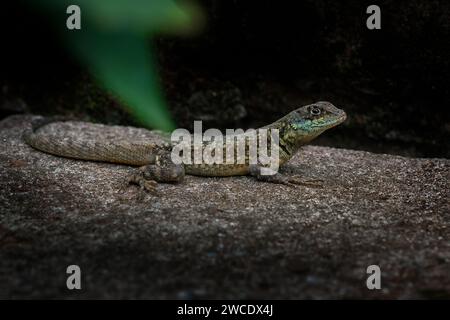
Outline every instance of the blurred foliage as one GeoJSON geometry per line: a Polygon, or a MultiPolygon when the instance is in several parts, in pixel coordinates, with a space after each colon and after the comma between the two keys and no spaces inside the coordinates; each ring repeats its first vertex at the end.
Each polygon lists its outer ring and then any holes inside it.
{"type": "Polygon", "coordinates": [[[168,131],[173,129],[174,125],[167,108],[160,89],[154,60],[148,38],[157,33],[166,32],[187,34],[198,28],[201,17],[199,9],[191,3],[170,0],[28,0],[40,9],[58,25],[69,48],[88,68],[104,87],[117,96],[129,109],[142,124],[146,126],[168,131]],[[81,13],[81,30],[67,30],[66,25],[66,19],[71,15],[66,13],[68,5],[79,5],[81,13]]]}

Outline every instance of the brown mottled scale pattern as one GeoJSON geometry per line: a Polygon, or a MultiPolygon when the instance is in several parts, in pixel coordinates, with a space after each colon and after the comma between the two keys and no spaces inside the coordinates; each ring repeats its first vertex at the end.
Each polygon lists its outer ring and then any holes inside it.
{"type": "MultiPolygon", "coordinates": [[[[184,170],[186,174],[208,176],[222,176],[245,175],[249,173],[250,169],[249,157],[250,139],[246,135],[245,144],[245,160],[241,162],[236,160],[232,163],[226,163],[226,148],[220,140],[209,143],[203,143],[200,150],[202,154],[211,143],[216,145],[223,150],[223,164],[207,163],[196,164],[192,161],[194,156],[193,147],[191,144],[191,164],[185,162],[183,166],[173,164],[170,157],[172,149],[167,138],[159,134],[128,127],[116,127],[78,122],[74,124],[63,123],[70,128],[51,129],[52,125],[43,127],[35,124],[32,129],[25,131],[24,136],[26,142],[36,149],[59,156],[87,160],[101,161],[141,166],[152,164],[165,167],[167,171],[180,172],[184,170]],[[118,137],[118,131],[126,131],[124,136],[118,137]]],[[[339,124],[345,120],[346,116],[343,110],[338,109],[328,102],[318,102],[312,105],[304,106],[293,111],[277,121],[262,128],[272,130],[276,129],[279,133],[279,167],[288,161],[299,149],[303,145],[307,143],[324,131],[339,124]],[[316,112],[324,112],[323,116],[319,116],[316,112]],[[311,119],[315,119],[313,124],[311,119]]],[[[261,154],[270,154],[265,149],[258,145],[256,152],[258,161],[261,154]]],[[[268,134],[267,148],[270,149],[270,134],[268,134]]],[[[239,149],[235,146],[235,156],[239,149]]],[[[262,167],[264,163],[254,163],[262,167]]],[[[258,136],[263,133],[257,130],[258,136]]],[[[209,148],[213,150],[217,148],[209,148]]]]}
{"type": "Polygon", "coordinates": [[[69,158],[117,163],[133,165],[139,166],[151,164],[155,162],[155,156],[159,151],[157,146],[153,144],[136,144],[124,141],[111,142],[107,143],[96,141],[59,140],[53,137],[49,137],[36,135],[32,135],[27,139],[27,143],[40,150],[48,153],[69,158]]]}
{"type": "MultiPolygon", "coordinates": [[[[119,140],[112,134],[100,139],[95,137],[95,133],[89,134],[89,127],[83,131],[76,127],[86,125],[83,123],[53,123],[34,132],[30,129],[24,132],[24,139],[28,144],[37,149],[54,155],[77,159],[107,162],[141,166],[155,163],[155,157],[163,152],[167,152],[168,148],[168,144],[162,141],[154,141],[146,142],[142,141],[132,142],[128,140],[119,140]],[[50,130],[44,130],[53,125],[58,125],[63,126],[63,130],[56,130],[53,132],[50,130]]],[[[91,129],[96,127],[101,127],[101,130],[108,130],[106,126],[95,124],[90,124],[91,129]]]]}
{"type": "MultiPolygon", "coordinates": [[[[204,163],[198,164],[194,164],[193,157],[194,151],[192,147],[191,152],[191,164],[185,164],[186,173],[193,175],[206,176],[228,176],[247,175],[249,172],[249,141],[247,138],[245,141],[245,160],[238,163],[236,160],[236,147],[234,150],[234,163],[226,163],[226,148],[222,146],[223,163],[219,164],[210,164],[204,163]]],[[[280,166],[290,159],[291,156],[279,148],[279,157],[280,161],[279,164],[280,166]]],[[[257,151],[258,157],[261,150],[258,147],[257,151]]],[[[203,151],[207,144],[205,143],[202,150],[203,151]]],[[[270,138],[268,141],[268,146],[270,146],[270,138]]],[[[270,151],[266,153],[270,155],[270,151]]]]}
{"type": "MultiPolygon", "coordinates": [[[[166,154],[171,152],[170,145],[163,139],[156,141],[146,142],[145,141],[131,142],[128,140],[116,140],[113,135],[104,137],[100,139],[93,134],[89,135],[89,127],[84,130],[80,130],[79,125],[86,125],[82,123],[66,123],[53,123],[36,131],[30,130],[24,133],[24,138],[28,144],[37,149],[54,155],[77,159],[125,164],[137,166],[149,165],[155,163],[156,156],[166,154]],[[52,132],[46,129],[54,125],[59,125],[65,128],[52,132]]],[[[206,176],[223,176],[244,175],[248,174],[249,168],[249,157],[248,138],[245,141],[245,150],[246,150],[244,163],[226,163],[226,148],[222,145],[219,147],[223,148],[223,164],[194,164],[194,146],[192,146],[191,153],[191,164],[185,164],[185,170],[187,174],[206,176]]],[[[280,157],[283,163],[290,158],[280,150],[280,157]]],[[[102,131],[108,130],[106,126],[95,124],[89,124],[92,128],[99,126],[102,131]]],[[[208,144],[204,143],[202,147],[202,152],[208,144]]]]}

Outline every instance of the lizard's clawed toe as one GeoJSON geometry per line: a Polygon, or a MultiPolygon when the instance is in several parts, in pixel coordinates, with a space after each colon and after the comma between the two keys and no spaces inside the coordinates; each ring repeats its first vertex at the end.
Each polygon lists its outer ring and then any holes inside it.
{"type": "Polygon", "coordinates": [[[145,179],[142,174],[143,173],[138,173],[131,175],[128,179],[128,183],[131,184],[138,185],[142,191],[143,190],[144,190],[151,193],[156,193],[157,191],[157,187],[158,183],[157,182],[153,180],[145,179]]]}
{"type": "Polygon", "coordinates": [[[156,193],[157,191],[157,187],[158,183],[156,181],[152,180],[143,180],[140,184],[141,189],[151,193],[156,193]]]}

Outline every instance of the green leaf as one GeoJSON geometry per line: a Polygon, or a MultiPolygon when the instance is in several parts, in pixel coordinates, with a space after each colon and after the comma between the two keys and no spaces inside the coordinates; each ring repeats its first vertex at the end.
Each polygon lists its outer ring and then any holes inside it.
{"type": "Polygon", "coordinates": [[[148,44],[146,36],[151,36],[162,31],[167,32],[185,33],[196,29],[201,19],[200,11],[192,3],[170,0],[29,0],[31,4],[46,11],[49,17],[53,19],[63,33],[64,37],[71,51],[86,64],[92,74],[99,80],[102,85],[120,98],[143,125],[167,131],[174,129],[174,125],[163,99],[157,78],[151,49],[148,44]],[[70,5],[79,5],[81,13],[81,30],[68,31],[65,27],[65,20],[68,16],[65,9],[70,5]]]}
{"type": "Polygon", "coordinates": [[[144,36],[125,33],[113,33],[76,32],[70,33],[68,39],[78,55],[86,63],[90,70],[100,81],[105,87],[120,97],[126,104],[132,112],[144,125],[166,131],[174,130],[174,125],[164,102],[154,68],[154,63],[144,36]]]}
{"type": "Polygon", "coordinates": [[[159,0],[28,0],[38,7],[44,8],[60,21],[66,18],[66,8],[70,5],[78,5],[81,11],[83,27],[105,32],[127,32],[152,34],[156,32],[186,33],[197,29],[201,23],[202,19],[201,13],[198,7],[189,1],[159,0]]]}
{"type": "Polygon", "coordinates": [[[87,17],[92,20],[99,29],[104,29],[114,31],[118,30],[122,31],[126,30],[134,32],[149,32],[165,30],[182,30],[182,28],[190,28],[193,21],[192,17],[194,14],[194,7],[188,6],[183,7],[171,0],[111,0],[105,1],[79,0],[80,8],[87,8],[82,12],[86,12],[87,17]]]}

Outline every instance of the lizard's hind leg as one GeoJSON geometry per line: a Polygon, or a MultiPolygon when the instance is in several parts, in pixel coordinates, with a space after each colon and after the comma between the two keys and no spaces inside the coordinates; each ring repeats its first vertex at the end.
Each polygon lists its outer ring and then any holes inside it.
{"type": "Polygon", "coordinates": [[[167,183],[178,183],[183,181],[185,174],[184,166],[181,164],[178,165],[173,163],[170,161],[162,161],[157,158],[155,164],[146,165],[139,168],[136,173],[129,178],[129,182],[138,185],[142,188],[150,192],[156,192],[156,187],[158,182],[167,183]]]}

